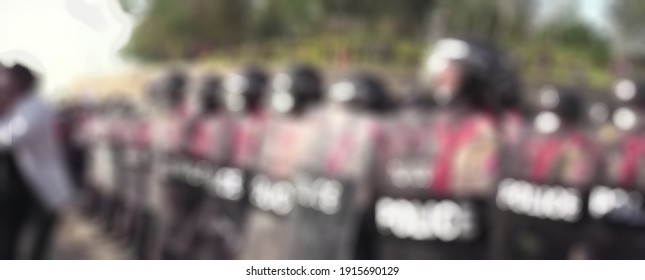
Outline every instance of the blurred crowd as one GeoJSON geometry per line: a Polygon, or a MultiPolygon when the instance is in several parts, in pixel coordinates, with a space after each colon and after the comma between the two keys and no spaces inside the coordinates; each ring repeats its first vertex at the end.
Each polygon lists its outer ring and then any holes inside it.
{"type": "MultiPolygon", "coordinates": [[[[438,41],[424,60],[417,82],[402,92],[393,92],[382,77],[361,70],[330,81],[313,65],[295,65],[273,74],[256,65],[225,73],[196,76],[173,67],[148,84],[143,102],[114,97],[98,103],[69,103],[59,109],[58,116],[32,92],[33,75],[25,67],[6,68],[0,78],[2,125],[14,128],[10,140],[1,146],[3,214],[0,241],[8,249],[3,258],[17,258],[11,248],[26,220],[35,219],[43,239],[49,236],[57,214],[70,205],[73,191],[80,210],[114,238],[123,241],[139,259],[637,259],[645,258],[645,213],[642,208],[645,183],[645,131],[641,116],[645,107],[645,82],[622,78],[601,98],[591,98],[583,87],[546,84],[529,91],[504,51],[483,40],[446,38],[438,41]],[[15,128],[15,119],[27,118],[27,133],[15,128]],[[48,215],[28,214],[37,208],[48,215]],[[37,100],[23,103],[11,100],[37,100]]],[[[33,241],[37,252],[48,243],[33,241]]]]}

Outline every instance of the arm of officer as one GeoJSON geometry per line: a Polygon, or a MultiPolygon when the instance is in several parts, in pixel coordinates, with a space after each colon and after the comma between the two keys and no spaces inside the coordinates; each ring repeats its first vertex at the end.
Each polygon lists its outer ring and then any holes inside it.
{"type": "Polygon", "coordinates": [[[68,204],[71,198],[73,188],[67,173],[59,141],[56,135],[55,118],[55,111],[42,101],[34,100],[20,105],[11,118],[0,124],[0,128],[10,135],[9,141],[3,141],[2,147],[13,149],[20,167],[27,180],[34,189],[35,194],[50,210],[59,209],[68,204]]]}
{"type": "Polygon", "coordinates": [[[7,149],[25,142],[29,139],[33,137],[34,132],[41,130],[53,121],[49,110],[45,110],[33,102],[26,101],[19,104],[15,110],[0,120],[0,149],[7,149]]]}

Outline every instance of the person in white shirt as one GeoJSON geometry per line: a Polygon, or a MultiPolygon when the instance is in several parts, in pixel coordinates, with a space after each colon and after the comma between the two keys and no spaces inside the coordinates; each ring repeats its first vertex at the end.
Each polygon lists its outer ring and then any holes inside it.
{"type": "Polygon", "coordinates": [[[1,179],[0,188],[4,190],[0,195],[0,200],[7,201],[0,210],[0,227],[0,258],[16,258],[16,245],[28,220],[35,219],[37,229],[35,238],[32,242],[33,250],[28,258],[43,259],[58,214],[70,205],[74,189],[68,175],[56,130],[56,114],[54,108],[39,97],[35,92],[37,79],[29,69],[17,63],[11,68],[0,72],[0,169],[1,179]]]}

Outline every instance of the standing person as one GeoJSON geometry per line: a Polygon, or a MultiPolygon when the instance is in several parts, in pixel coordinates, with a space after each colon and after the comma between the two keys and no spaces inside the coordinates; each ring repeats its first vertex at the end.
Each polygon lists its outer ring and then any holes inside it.
{"type": "Polygon", "coordinates": [[[72,197],[72,186],[65,169],[59,142],[55,134],[55,110],[36,94],[37,78],[28,68],[20,64],[16,65],[0,73],[0,91],[2,95],[2,116],[0,116],[0,162],[2,186],[0,222],[0,259],[17,259],[17,246],[20,235],[28,220],[32,218],[36,221],[36,233],[33,242],[33,250],[27,258],[41,259],[45,256],[58,215],[69,203],[72,197]]]}
{"type": "Polygon", "coordinates": [[[613,123],[614,136],[612,140],[603,142],[603,163],[594,182],[589,194],[587,210],[590,219],[585,228],[585,241],[574,256],[583,259],[645,259],[645,245],[643,237],[645,230],[645,212],[642,201],[645,194],[645,125],[643,118],[645,111],[645,81],[641,80],[622,79],[616,82],[611,96],[617,107],[610,119],[613,123]]]}
{"type": "Polygon", "coordinates": [[[585,211],[587,193],[594,181],[599,165],[597,146],[584,127],[584,106],[583,93],[578,88],[546,85],[538,93],[538,113],[530,119],[531,126],[516,147],[509,147],[509,153],[515,154],[513,166],[508,165],[501,175],[495,199],[495,221],[492,225],[496,235],[493,245],[495,258],[508,259],[564,259],[572,257],[579,258],[578,248],[586,228],[587,218],[585,211]]]}
{"type": "Polygon", "coordinates": [[[394,132],[389,132],[386,140],[385,157],[377,162],[377,175],[382,176],[375,185],[371,232],[374,246],[373,253],[375,259],[482,259],[487,257],[489,236],[487,232],[489,211],[488,203],[495,193],[495,185],[499,171],[498,159],[500,155],[499,138],[497,132],[502,90],[499,82],[508,77],[502,63],[505,57],[502,51],[489,42],[467,39],[445,38],[438,41],[430,53],[420,77],[424,89],[430,93],[434,106],[432,110],[420,110],[407,119],[402,119],[394,132]]]}

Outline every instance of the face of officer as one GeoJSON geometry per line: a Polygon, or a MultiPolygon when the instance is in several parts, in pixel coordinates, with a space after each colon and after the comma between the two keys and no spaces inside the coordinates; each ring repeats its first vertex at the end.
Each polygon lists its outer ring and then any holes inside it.
{"type": "Polygon", "coordinates": [[[434,84],[433,96],[436,102],[440,105],[444,105],[448,103],[455,98],[456,94],[459,92],[460,86],[462,83],[462,77],[463,77],[461,68],[459,64],[455,62],[449,62],[443,70],[439,72],[434,80],[433,84],[434,84]]]}
{"type": "Polygon", "coordinates": [[[424,86],[431,88],[435,101],[440,105],[445,105],[454,100],[460,91],[464,81],[464,69],[460,60],[466,59],[471,53],[470,47],[467,43],[460,40],[452,39],[444,39],[439,41],[433,49],[425,64],[422,79],[424,86]]]}

